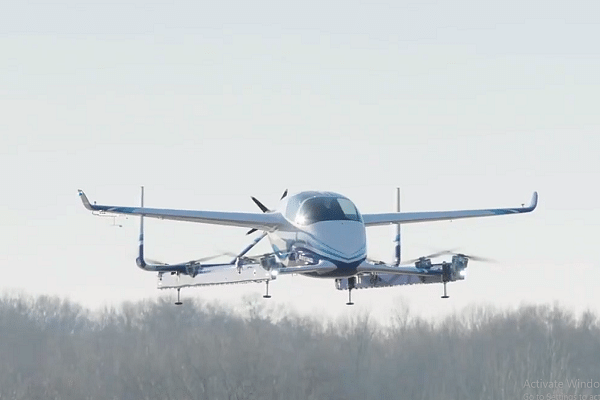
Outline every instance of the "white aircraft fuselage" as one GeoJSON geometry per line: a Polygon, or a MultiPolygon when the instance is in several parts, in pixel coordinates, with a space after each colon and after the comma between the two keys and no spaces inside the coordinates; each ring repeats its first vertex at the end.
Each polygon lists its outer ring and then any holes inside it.
{"type": "Polygon", "coordinates": [[[292,267],[323,262],[332,263],[336,268],[330,272],[324,273],[309,272],[303,275],[322,278],[345,277],[356,275],[356,267],[365,260],[367,255],[366,236],[366,230],[361,216],[354,204],[347,197],[331,192],[301,192],[285,198],[280,203],[276,211],[285,217],[290,226],[267,233],[275,255],[280,263],[287,267],[292,267]]]}

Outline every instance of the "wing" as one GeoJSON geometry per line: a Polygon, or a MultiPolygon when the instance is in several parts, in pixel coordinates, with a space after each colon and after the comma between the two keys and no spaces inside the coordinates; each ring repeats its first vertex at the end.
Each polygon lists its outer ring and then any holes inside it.
{"type": "Polygon", "coordinates": [[[373,226],[400,223],[410,223],[459,219],[512,214],[527,213],[532,211],[537,207],[538,196],[537,192],[534,192],[529,207],[492,209],[470,210],[444,211],[434,212],[411,212],[371,214],[363,214],[363,218],[365,226],[373,226]]]}
{"type": "Polygon", "coordinates": [[[278,212],[262,213],[217,212],[213,211],[203,211],[133,207],[112,206],[102,205],[92,205],[83,191],[79,190],[79,195],[84,205],[88,210],[118,214],[137,215],[161,219],[202,223],[251,228],[267,231],[273,231],[287,225],[287,220],[278,212]]]}

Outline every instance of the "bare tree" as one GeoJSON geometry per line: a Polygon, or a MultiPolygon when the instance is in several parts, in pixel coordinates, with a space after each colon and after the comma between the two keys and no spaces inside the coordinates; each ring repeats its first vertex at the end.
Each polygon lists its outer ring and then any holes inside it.
{"type": "Polygon", "coordinates": [[[406,304],[399,307],[389,326],[379,326],[367,312],[335,321],[323,322],[271,307],[257,298],[247,298],[241,312],[218,304],[191,300],[181,307],[174,307],[166,300],[125,303],[120,307],[91,312],[67,300],[45,296],[35,297],[3,296],[0,304],[0,399],[237,399],[377,399],[381,398],[432,399],[519,399],[525,394],[598,394],[585,387],[554,389],[527,388],[524,383],[534,381],[568,382],[596,378],[600,373],[600,327],[596,315],[588,311],[578,317],[556,305],[526,306],[513,310],[499,310],[486,307],[473,307],[434,323],[411,314],[406,304]]]}

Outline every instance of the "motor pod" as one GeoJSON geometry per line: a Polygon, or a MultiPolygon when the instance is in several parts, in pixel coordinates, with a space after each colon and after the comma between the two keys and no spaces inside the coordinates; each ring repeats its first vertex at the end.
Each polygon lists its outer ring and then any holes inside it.
{"type": "Polygon", "coordinates": [[[432,267],[432,263],[430,258],[421,258],[415,262],[415,267],[418,268],[425,269],[429,269],[432,267]]]}
{"type": "Polygon", "coordinates": [[[269,271],[273,269],[278,269],[282,267],[282,266],[277,259],[277,258],[274,254],[270,254],[264,256],[260,258],[260,262],[261,266],[264,270],[269,271]]]}
{"type": "Polygon", "coordinates": [[[465,280],[465,274],[469,259],[468,257],[463,255],[457,254],[452,257],[452,280],[465,280]]]}
{"type": "Polygon", "coordinates": [[[192,277],[193,278],[200,272],[201,268],[201,263],[199,262],[194,262],[186,265],[185,270],[186,268],[186,274],[192,277]]]}

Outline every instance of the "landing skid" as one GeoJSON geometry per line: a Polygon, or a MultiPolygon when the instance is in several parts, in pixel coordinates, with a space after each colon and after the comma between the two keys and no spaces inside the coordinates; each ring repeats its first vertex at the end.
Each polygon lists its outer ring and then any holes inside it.
{"type": "Polygon", "coordinates": [[[183,304],[180,299],[180,288],[178,288],[177,291],[177,301],[173,304],[177,305],[181,305],[183,304]]]}

